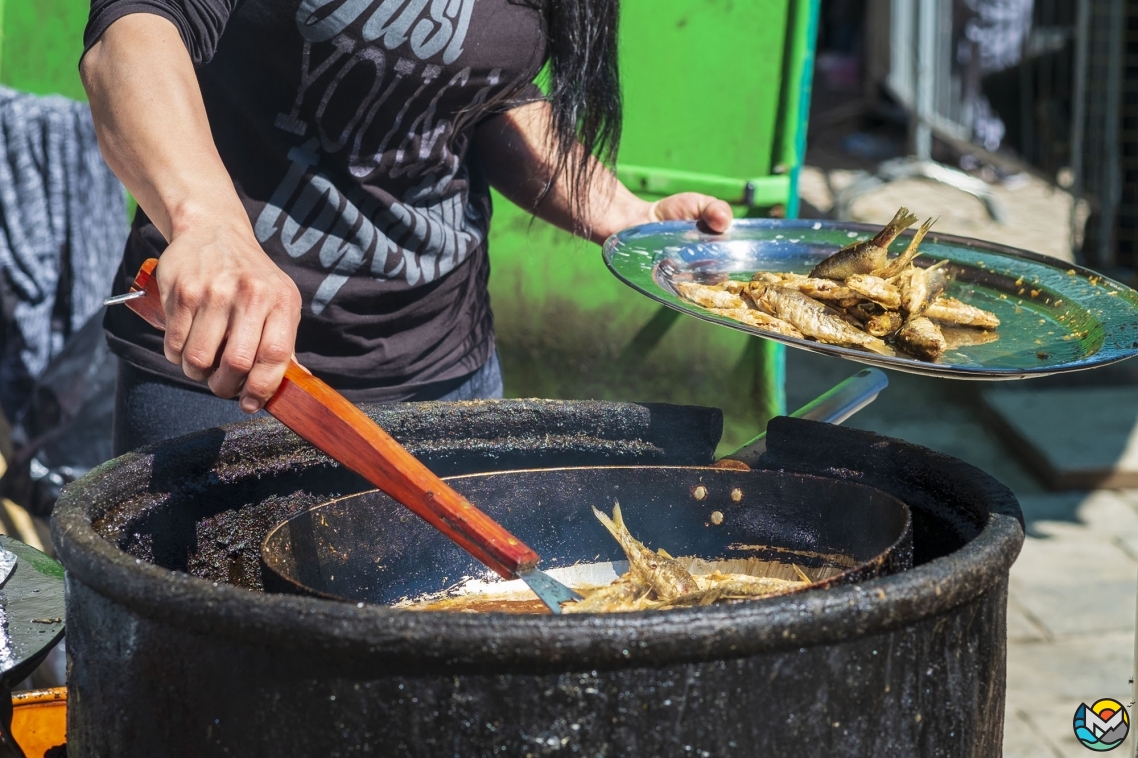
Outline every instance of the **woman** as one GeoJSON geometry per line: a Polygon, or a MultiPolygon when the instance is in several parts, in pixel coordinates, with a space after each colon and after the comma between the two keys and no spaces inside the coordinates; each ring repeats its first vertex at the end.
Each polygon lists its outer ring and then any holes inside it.
{"type": "Polygon", "coordinates": [[[710,197],[685,192],[651,204],[634,197],[593,155],[612,163],[619,143],[620,111],[616,56],[617,0],[93,0],[81,68],[104,156],[139,204],[115,290],[125,292],[144,258],[162,256],[157,275],[168,327],[163,336],[126,309],[110,309],[105,324],[111,346],[120,359],[115,426],[116,452],[257,413],[276,389],[291,355],[354,402],[500,397],[501,387],[487,289],[490,186],[544,219],[598,243],[621,228],[656,220],[693,218],[720,232],[730,224],[730,207],[710,197]],[[547,62],[551,84],[548,99],[529,83],[547,62]]]}

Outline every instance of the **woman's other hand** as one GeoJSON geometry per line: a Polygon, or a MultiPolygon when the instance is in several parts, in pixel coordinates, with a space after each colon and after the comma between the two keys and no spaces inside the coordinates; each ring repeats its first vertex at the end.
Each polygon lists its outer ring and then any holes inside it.
{"type": "Polygon", "coordinates": [[[723,233],[729,228],[733,217],[731,208],[727,202],[710,196],[691,192],[686,192],[669,196],[650,204],[647,211],[648,221],[653,222],[676,220],[687,220],[700,222],[711,233],[723,233]]]}
{"type": "Polygon", "coordinates": [[[639,198],[612,177],[610,183],[613,200],[599,217],[597,222],[590,230],[590,237],[601,245],[609,236],[627,228],[642,224],[666,221],[696,221],[704,231],[718,234],[727,231],[733,219],[732,209],[727,202],[710,196],[692,192],[679,193],[651,202],[639,198]]]}

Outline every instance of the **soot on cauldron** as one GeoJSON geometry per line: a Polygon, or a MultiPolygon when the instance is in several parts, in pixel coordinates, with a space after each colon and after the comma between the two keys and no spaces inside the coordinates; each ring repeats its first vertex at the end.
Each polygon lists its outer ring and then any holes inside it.
{"type": "MultiPolygon", "coordinates": [[[[116,460],[66,489],[55,512],[52,540],[69,573],[69,755],[319,754],[324,755],[789,755],[808,750],[829,755],[998,755],[1001,748],[1007,571],[1024,537],[1017,504],[1005,487],[960,461],[874,434],[781,418],[771,423],[763,466],[769,471],[857,483],[889,494],[910,506],[913,530],[913,569],[857,583],[750,603],[647,613],[572,617],[413,613],[314,598],[260,592],[254,569],[259,543],[271,524],[311,505],[367,489],[361,479],[337,467],[272,421],[255,421],[188,437],[116,460]]],[[[501,401],[474,404],[385,407],[372,411],[378,421],[441,474],[579,465],[707,465],[719,436],[715,410],[627,404],[501,401]]]]}

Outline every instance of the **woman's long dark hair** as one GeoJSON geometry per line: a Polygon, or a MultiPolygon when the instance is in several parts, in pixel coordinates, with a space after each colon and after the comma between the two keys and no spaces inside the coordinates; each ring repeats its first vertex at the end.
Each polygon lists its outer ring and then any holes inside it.
{"type": "Polygon", "coordinates": [[[621,135],[622,111],[617,52],[619,0],[541,0],[539,6],[543,15],[547,44],[548,97],[552,107],[553,127],[550,139],[556,155],[555,170],[541,199],[550,191],[554,182],[565,177],[575,209],[582,212],[595,167],[589,156],[594,156],[607,166],[615,166],[621,135]],[[578,140],[585,151],[577,149],[578,140]]]}
{"type": "Polygon", "coordinates": [[[588,198],[597,170],[597,160],[610,167],[615,167],[621,135],[622,111],[617,52],[619,0],[506,0],[511,3],[528,7],[540,14],[545,42],[545,60],[534,57],[530,71],[484,102],[461,111],[454,135],[463,134],[466,126],[525,102],[518,95],[530,84],[533,73],[539,67],[538,81],[551,105],[552,121],[548,145],[554,157],[553,169],[532,207],[539,207],[559,181],[564,181],[579,231],[586,231],[592,220],[587,218],[588,198]]]}

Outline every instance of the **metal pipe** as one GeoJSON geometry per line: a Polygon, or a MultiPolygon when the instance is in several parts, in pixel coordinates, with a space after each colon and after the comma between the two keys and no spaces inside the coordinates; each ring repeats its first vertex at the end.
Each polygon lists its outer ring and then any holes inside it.
{"type": "Polygon", "coordinates": [[[918,161],[931,161],[932,138],[931,123],[935,105],[935,57],[937,49],[937,0],[920,0],[918,15],[918,40],[916,77],[914,87],[916,118],[914,133],[914,149],[918,161]]]}
{"type": "Polygon", "coordinates": [[[1073,176],[1071,191],[1073,199],[1069,218],[1072,251],[1075,260],[1080,263],[1088,262],[1084,250],[1074,248],[1077,231],[1079,201],[1082,197],[1085,183],[1083,153],[1083,144],[1085,137],[1086,105],[1088,59],[1090,20],[1090,0],[1077,0],[1075,36],[1075,69],[1072,116],[1071,165],[1073,176]]]}
{"type": "Polygon", "coordinates": [[[1100,205],[1097,265],[1103,268],[1114,263],[1113,249],[1114,227],[1121,196],[1120,144],[1119,143],[1123,56],[1124,12],[1124,0],[1111,0],[1109,7],[1107,54],[1107,96],[1105,105],[1104,142],[1102,148],[1105,152],[1104,169],[1104,190],[1100,205]]]}
{"type": "MultiPolygon", "coordinates": [[[[860,371],[793,413],[791,417],[839,425],[875,400],[879,393],[888,386],[888,377],[880,369],[868,368],[860,371]]],[[[740,462],[752,467],[756,466],[766,450],[766,432],[764,431],[748,443],[720,459],[740,462]]]]}
{"type": "MultiPolygon", "coordinates": [[[[1130,681],[1132,688],[1132,696],[1129,705],[1133,719],[1134,708],[1137,701],[1138,703],[1138,632],[1136,632],[1134,644],[1134,654],[1135,668],[1130,681]]],[[[1131,754],[1132,758],[1138,758],[1138,739],[1131,737],[1131,754]]],[[[1138,607],[1136,607],[1136,628],[1138,628],[1138,607]]]]}

